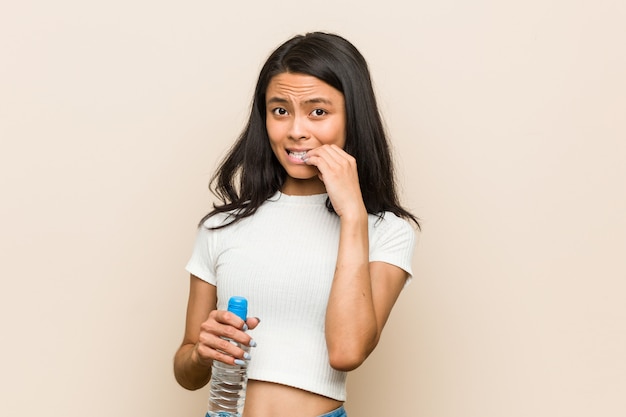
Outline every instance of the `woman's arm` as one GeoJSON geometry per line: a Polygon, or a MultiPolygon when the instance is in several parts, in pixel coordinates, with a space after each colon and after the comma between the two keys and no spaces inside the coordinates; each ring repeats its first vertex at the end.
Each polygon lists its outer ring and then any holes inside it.
{"type": "Polygon", "coordinates": [[[175,355],[174,362],[174,371],[176,379],[181,386],[187,389],[193,390],[198,389],[206,385],[210,379],[212,360],[205,360],[198,355],[198,344],[201,324],[208,318],[210,311],[215,310],[217,304],[215,287],[191,275],[190,280],[190,286],[187,310],[185,331],[182,343],[175,355]]]}
{"type": "Polygon", "coordinates": [[[317,167],[334,209],[340,218],[340,236],[337,262],[326,314],[325,332],[331,367],[339,370],[348,371],[359,367],[376,346],[392,308],[404,285],[408,273],[400,268],[383,262],[369,262],[368,215],[362,199],[355,159],[336,145],[325,145],[308,152],[306,162],[317,167]]]}
{"type": "MultiPolygon", "coordinates": [[[[184,337],[181,345],[175,354],[174,363],[174,371],[176,379],[182,387],[192,390],[198,389],[206,385],[210,381],[212,361],[216,360],[233,365],[235,359],[243,359],[246,352],[223,339],[228,338],[249,346],[252,338],[242,330],[244,326],[243,320],[230,312],[217,310],[217,296],[216,287],[196,277],[191,274],[189,296],[184,337]]],[[[258,323],[258,319],[253,318],[247,320],[248,328],[254,328],[258,323]]]]}
{"type": "Polygon", "coordinates": [[[358,225],[342,220],[338,257],[326,315],[326,338],[331,367],[344,371],[350,371],[361,365],[377,345],[384,326],[407,278],[407,273],[400,268],[383,262],[369,262],[369,252],[367,234],[367,220],[358,225]]]}

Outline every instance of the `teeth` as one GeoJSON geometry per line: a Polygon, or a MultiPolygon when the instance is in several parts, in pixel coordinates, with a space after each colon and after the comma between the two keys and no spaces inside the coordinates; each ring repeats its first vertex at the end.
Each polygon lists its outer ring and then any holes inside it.
{"type": "Polygon", "coordinates": [[[306,151],[300,152],[296,152],[288,151],[288,153],[292,156],[302,159],[304,159],[305,156],[307,152],[306,151]]]}

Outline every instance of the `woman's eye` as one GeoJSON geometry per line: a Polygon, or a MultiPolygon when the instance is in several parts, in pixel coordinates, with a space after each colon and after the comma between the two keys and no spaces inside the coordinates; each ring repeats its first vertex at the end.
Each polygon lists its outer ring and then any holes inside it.
{"type": "Polygon", "coordinates": [[[311,114],[318,117],[320,116],[324,116],[326,113],[326,111],[322,109],[315,109],[311,114]]]}
{"type": "Polygon", "coordinates": [[[282,116],[287,114],[287,110],[283,108],[275,108],[272,112],[276,115],[282,116]]]}

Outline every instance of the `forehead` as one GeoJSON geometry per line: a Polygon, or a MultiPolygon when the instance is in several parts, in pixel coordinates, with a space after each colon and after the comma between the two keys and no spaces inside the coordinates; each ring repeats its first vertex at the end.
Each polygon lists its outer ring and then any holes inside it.
{"type": "Polygon", "coordinates": [[[325,98],[332,101],[338,101],[343,102],[343,94],[338,90],[321,80],[311,75],[294,73],[281,73],[271,78],[266,91],[266,99],[270,99],[274,97],[288,98],[293,99],[301,99],[315,97],[325,98]]]}

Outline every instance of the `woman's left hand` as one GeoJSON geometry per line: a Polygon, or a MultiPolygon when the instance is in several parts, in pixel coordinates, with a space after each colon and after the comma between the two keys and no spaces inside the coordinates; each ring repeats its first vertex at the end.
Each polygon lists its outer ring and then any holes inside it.
{"type": "Polygon", "coordinates": [[[356,159],[336,145],[325,145],[308,151],[304,160],[309,165],[315,166],[319,171],[318,175],[324,184],[329,197],[335,211],[340,217],[354,215],[359,215],[365,212],[365,208],[362,197],[358,175],[356,159]]]}

